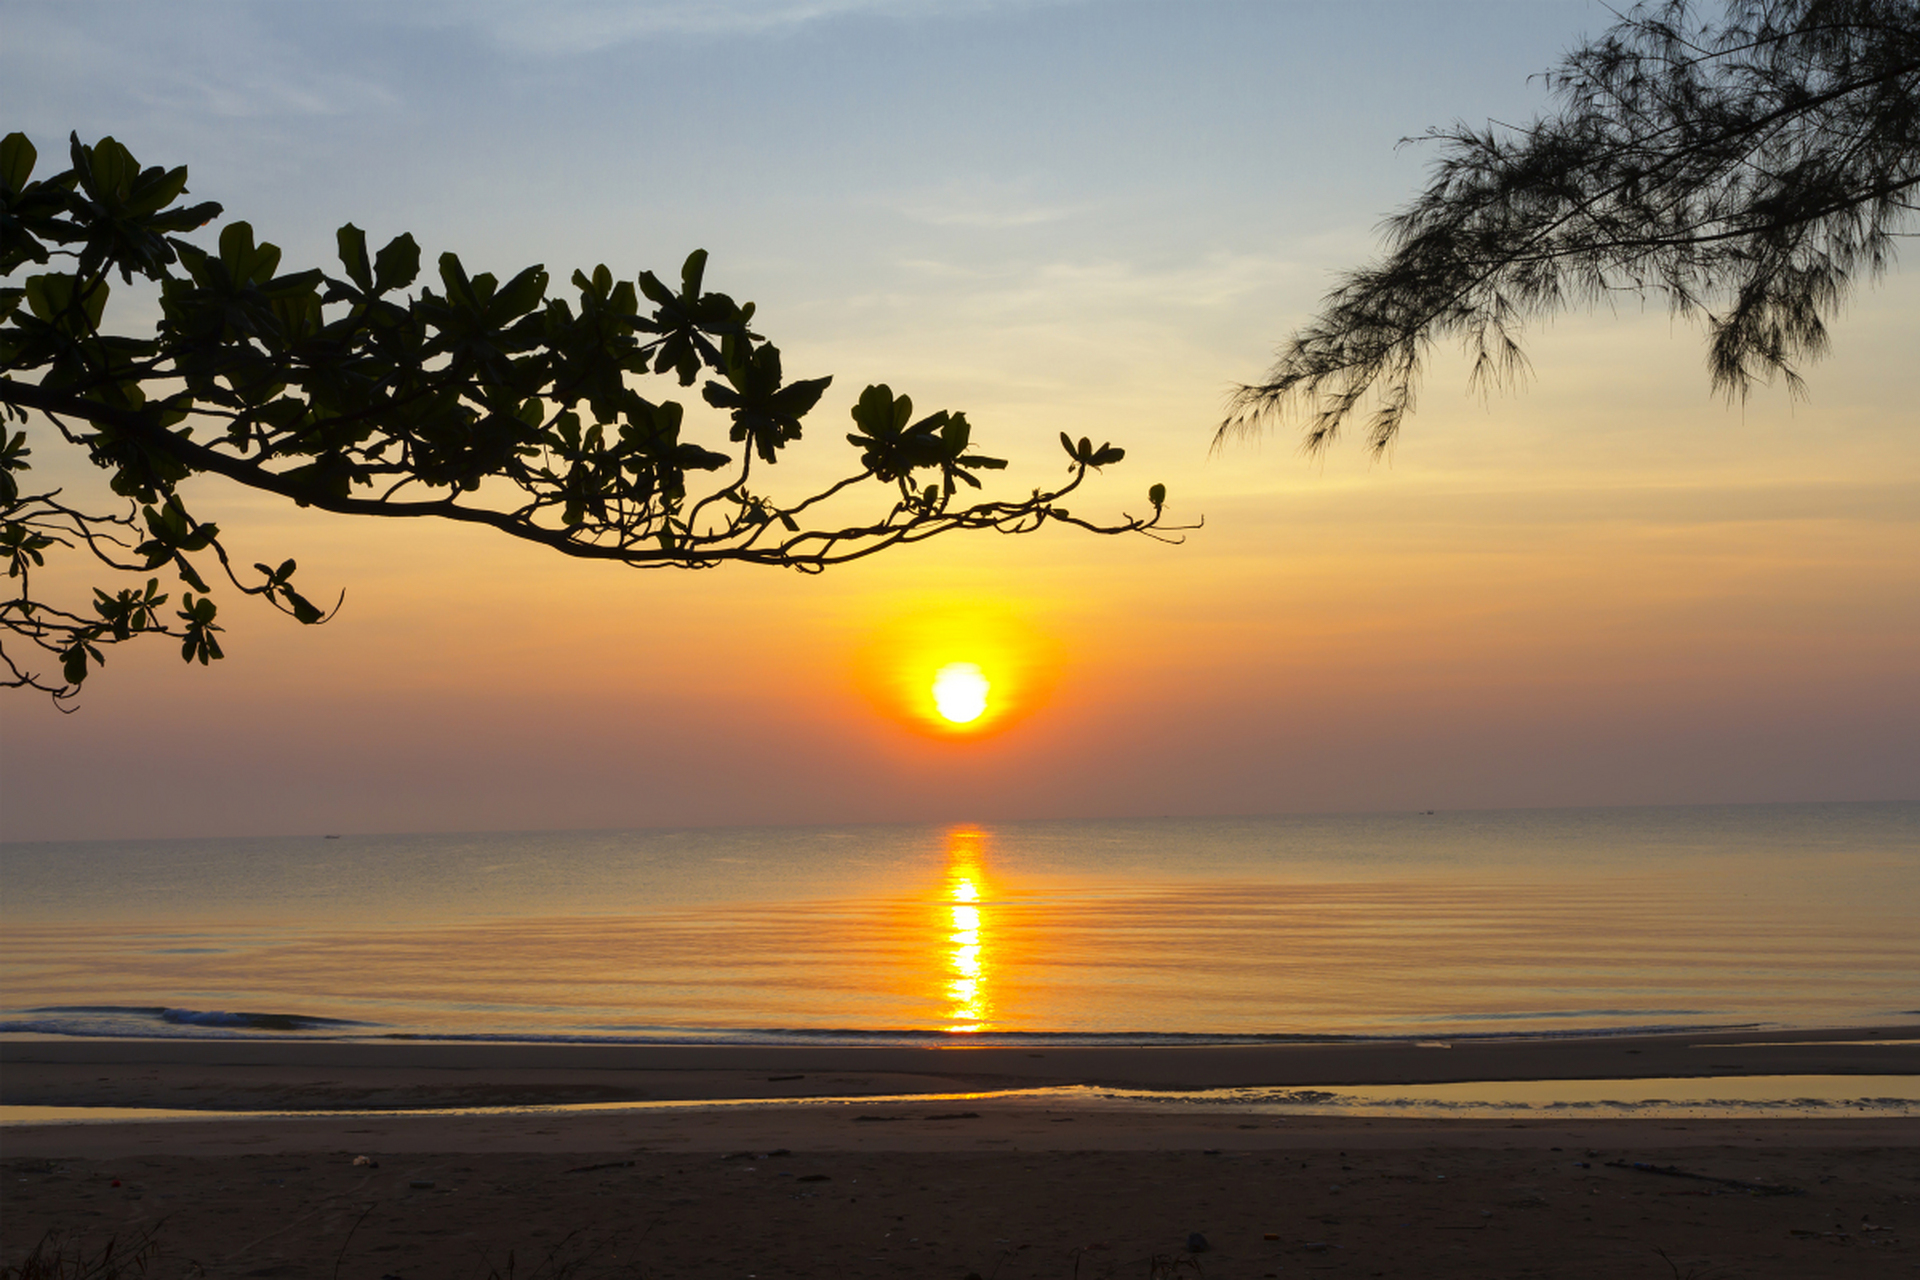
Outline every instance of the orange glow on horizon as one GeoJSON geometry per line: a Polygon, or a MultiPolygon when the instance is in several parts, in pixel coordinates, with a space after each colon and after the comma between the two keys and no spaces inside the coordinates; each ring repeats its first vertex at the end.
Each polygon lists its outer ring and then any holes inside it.
{"type": "Polygon", "coordinates": [[[856,658],[855,678],[870,701],[884,716],[924,734],[957,739],[989,737],[1025,719],[1044,705],[1057,679],[1058,648],[996,606],[951,607],[906,618],[880,628],[856,658]]]}

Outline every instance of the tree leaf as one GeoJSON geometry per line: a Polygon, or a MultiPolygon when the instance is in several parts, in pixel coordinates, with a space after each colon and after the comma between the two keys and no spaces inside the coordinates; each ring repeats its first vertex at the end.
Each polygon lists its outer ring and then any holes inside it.
{"type": "Polygon", "coordinates": [[[373,276],[368,257],[365,232],[350,222],[337,229],[336,237],[338,256],[349,277],[364,292],[371,292],[373,287],[373,276]]]}
{"type": "Polygon", "coordinates": [[[8,134],[0,142],[0,185],[11,194],[25,191],[37,160],[37,152],[24,133],[16,131],[8,134]]]}
{"type": "Polygon", "coordinates": [[[384,293],[411,285],[417,277],[420,269],[421,249],[410,233],[404,233],[392,240],[376,254],[374,266],[375,293],[384,293]]]}
{"type": "Polygon", "coordinates": [[[708,257],[707,251],[703,249],[695,249],[685,260],[682,271],[682,296],[690,300],[698,298],[702,287],[704,272],[708,257]]]}

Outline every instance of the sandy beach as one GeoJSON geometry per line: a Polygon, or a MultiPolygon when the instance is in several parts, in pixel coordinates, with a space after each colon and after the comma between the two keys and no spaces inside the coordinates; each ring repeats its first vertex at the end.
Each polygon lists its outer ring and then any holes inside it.
{"type": "Polygon", "coordinates": [[[82,1251],[153,1236],[156,1275],[400,1277],[517,1275],[1058,1277],[1183,1275],[1228,1276],[1913,1276],[1920,1257],[1920,1118],[1696,1119],[1428,1119],[1279,1115],[1218,1106],[1063,1103],[1055,1097],[936,1096],[1076,1084],[1157,1089],[1760,1074],[1900,1075],[1920,1071],[1913,1027],[1839,1031],[1501,1042],[1176,1048],[918,1049],[12,1040],[0,1046],[0,1102],[20,1106],[342,1110],[343,1114],[5,1126],[4,1262],[15,1265],[52,1230],[82,1251]],[[516,1106],[556,1102],[642,1103],[599,1111],[382,1115],[394,1107],[516,1106]]]}

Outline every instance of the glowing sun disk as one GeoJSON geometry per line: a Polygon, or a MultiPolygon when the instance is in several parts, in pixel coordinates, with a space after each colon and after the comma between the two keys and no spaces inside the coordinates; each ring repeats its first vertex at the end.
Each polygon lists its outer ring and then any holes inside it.
{"type": "Polygon", "coordinates": [[[967,724],[979,719],[985,712],[991,685],[978,665],[971,663],[953,663],[942,667],[935,676],[931,690],[936,708],[943,718],[955,724],[967,724]]]}

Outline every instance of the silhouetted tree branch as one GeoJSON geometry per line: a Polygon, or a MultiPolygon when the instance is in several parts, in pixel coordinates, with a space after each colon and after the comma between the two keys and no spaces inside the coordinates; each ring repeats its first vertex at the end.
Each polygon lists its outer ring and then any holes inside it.
{"type": "Polygon", "coordinates": [[[966,416],[943,411],[915,418],[910,398],[870,385],[852,410],[857,466],[816,493],[789,502],[767,492],[755,471],[778,463],[831,379],[787,380],[778,349],[751,328],[755,306],[704,289],[705,251],[687,258],[677,290],[648,272],[617,282],[606,267],[572,274],[573,300],[549,296],[547,271],[532,265],[504,282],[442,254],[435,288],[408,292],[420,272],[420,247],[404,234],[371,254],[363,231],[349,223],[336,234],[341,276],[314,269],[281,273],[280,252],[241,221],[226,225],[211,251],[182,237],[219,217],[218,204],[182,205],[187,169],[142,168],[119,142],[71,143],[71,168],[35,181],[36,149],[18,132],[0,142],[0,424],[41,420],[106,472],[125,510],[95,514],[28,487],[28,432],[0,430],[0,549],[18,592],[0,604],[0,635],[58,660],[57,680],[0,645],[0,687],[33,687],[67,700],[103,660],[102,647],[144,635],[173,635],[188,662],[222,657],[206,556],[231,585],[311,625],[331,616],[294,588],[295,561],[235,568],[215,524],[197,518],[178,490],[193,475],[213,474],[329,512],[476,523],[570,556],[648,567],[700,568],[735,562],[813,571],[958,530],[1028,533],[1054,521],[1097,533],[1166,536],[1164,486],[1149,489],[1150,514],[1103,522],[1073,516],[1060,503],[1124,450],[1064,436],[1066,481],[1010,501],[960,501],[1006,462],[974,451],[966,416]],[[50,554],[83,547],[108,568],[157,576],[73,607],[35,599],[33,582],[50,554]],[[683,405],[642,396],[635,381],[666,377],[687,388],[707,373],[701,397],[727,417],[729,448],[717,451],[683,437],[683,405]],[[109,332],[104,321],[114,275],[157,283],[160,320],[151,338],[109,332]],[[172,611],[162,572],[186,588],[172,611]],[[838,515],[865,497],[867,515],[838,515]]]}
{"type": "Polygon", "coordinates": [[[1424,135],[1442,146],[1430,186],[1387,224],[1390,252],[1382,262],[1345,276],[1317,316],[1284,344],[1264,383],[1239,388],[1215,441],[1300,412],[1310,453],[1324,449],[1366,403],[1371,451],[1386,451],[1412,408],[1423,359],[1437,339],[1459,337],[1472,355],[1474,384],[1500,383],[1525,369],[1519,334],[1525,322],[1578,303],[1599,304],[1621,294],[1663,294],[1675,314],[1707,319],[1711,384],[1731,396],[1779,374],[1798,391],[1797,361],[1824,353],[1830,318],[1859,276],[1878,277],[1890,264],[1920,189],[1920,4],[1913,0],[1725,0],[1718,20],[1702,19],[1694,0],[1638,4],[1602,37],[1575,50],[1545,79],[1560,109],[1526,127],[1451,128],[1424,135]]]}

